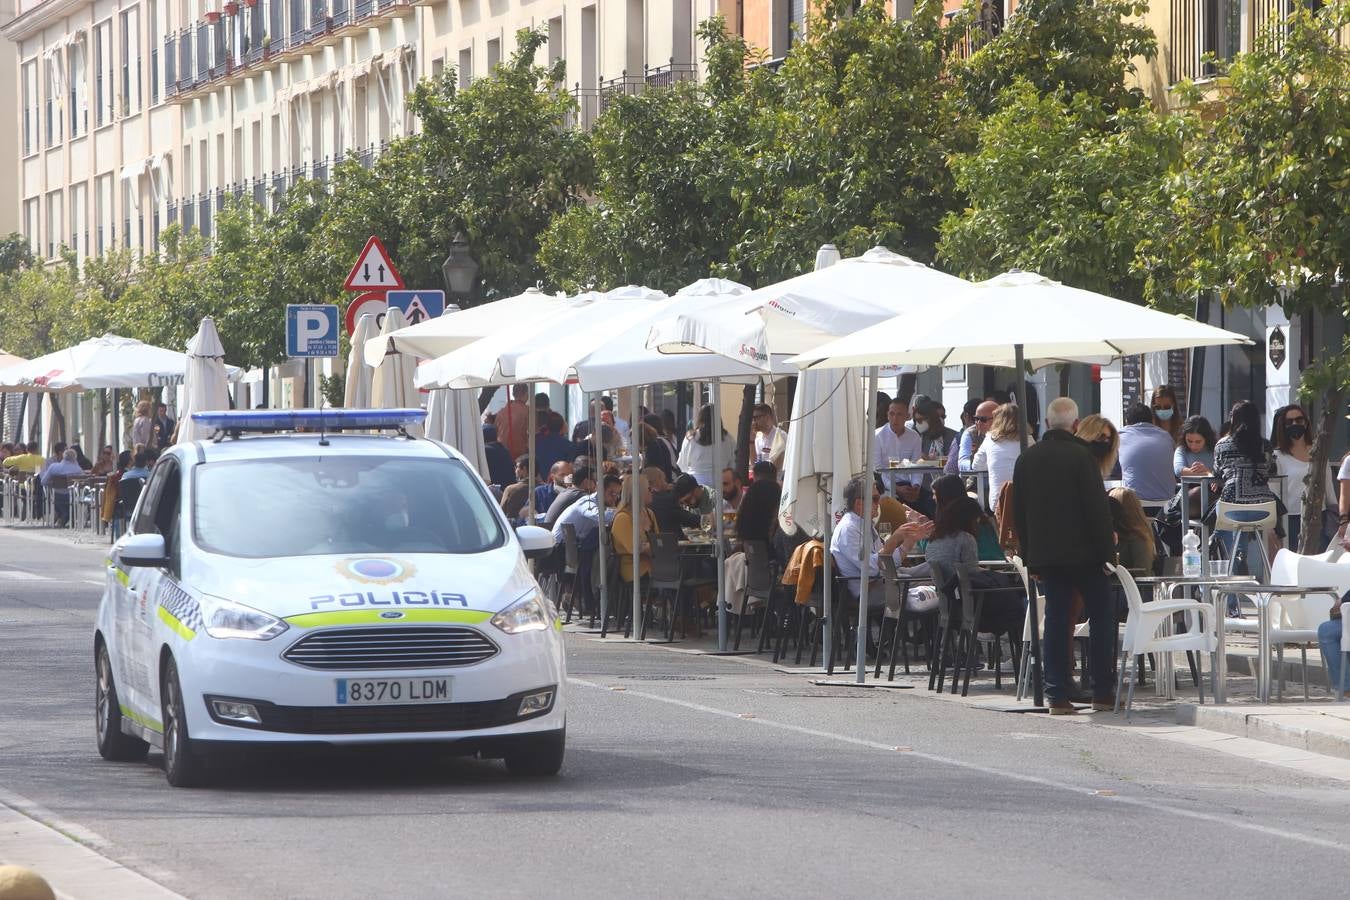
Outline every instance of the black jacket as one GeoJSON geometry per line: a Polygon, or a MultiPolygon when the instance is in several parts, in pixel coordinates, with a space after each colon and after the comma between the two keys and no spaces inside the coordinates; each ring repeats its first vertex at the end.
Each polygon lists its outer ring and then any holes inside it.
{"type": "Polygon", "coordinates": [[[672,490],[653,492],[650,508],[656,520],[659,531],[663,533],[678,533],[681,528],[695,528],[700,524],[700,518],[697,512],[680,505],[672,490]]]}
{"type": "Polygon", "coordinates": [[[1013,496],[1014,522],[1024,562],[1032,572],[1047,568],[1099,566],[1114,559],[1115,540],[1109,506],[1100,470],[1085,442],[1062,430],[1049,430],[1039,442],[1022,453],[1015,464],[1013,496]]]}

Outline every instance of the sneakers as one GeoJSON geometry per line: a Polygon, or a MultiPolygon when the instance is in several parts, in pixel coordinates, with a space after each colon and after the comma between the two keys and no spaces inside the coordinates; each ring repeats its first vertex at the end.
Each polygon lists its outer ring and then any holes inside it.
{"type": "Polygon", "coordinates": [[[1049,704],[1048,711],[1050,716],[1065,715],[1075,715],[1078,711],[1070,701],[1065,700],[1063,701],[1056,701],[1049,704]]]}

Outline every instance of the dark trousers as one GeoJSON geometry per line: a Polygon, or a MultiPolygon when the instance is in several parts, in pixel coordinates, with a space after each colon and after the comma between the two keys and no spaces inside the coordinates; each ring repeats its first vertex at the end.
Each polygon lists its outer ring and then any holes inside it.
{"type": "Polygon", "coordinates": [[[1039,587],[1045,607],[1045,632],[1041,641],[1044,663],[1045,694],[1048,702],[1067,702],[1070,696],[1070,664],[1072,617],[1075,592],[1081,597],[1090,625],[1089,651],[1092,692],[1095,699],[1109,699],[1113,694],[1112,661],[1116,623],[1108,578],[1099,566],[1050,568],[1040,571],[1039,587]]]}

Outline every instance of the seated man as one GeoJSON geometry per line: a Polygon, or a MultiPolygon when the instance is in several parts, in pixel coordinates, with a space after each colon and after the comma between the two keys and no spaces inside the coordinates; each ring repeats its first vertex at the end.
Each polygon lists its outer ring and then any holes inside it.
{"type": "Polygon", "coordinates": [[[700,484],[693,475],[686,473],[676,479],[673,488],[676,498],[681,505],[691,510],[696,514],[710,514],[713,510],[713,501],[712,496],[707,489],[700,484]]]}
{"type": "Polygon", "coordinates": [[[722,493],[724,510],[733,511],[738,510],[743,497],[745,489],[742,477],[740,473],[730,468],[725,468],[722,472],[722,493]]]}
{"type": "Polygon", "coordinates": [[[77,451],[72,448],[63,451],[61,460],[50,464],[42,472],[40,478],[42,485],[54,502],[55,521],[58,526],[64,527],[69,521],[70,506],[69,477],[73,475],[81,475],[84,471],[79,464],[77,451]]]}
{"type": "MultiPolygon", "coordinates": [[[[846,581],[854,598],[859,595],[862,571],[863,549],[867,550],[867,573],[870,580],[879,577],[878,557],[884,554],[892,556],[898,565],[919,540],[929,536],[932,530],[931,523],[907,523],[894,530],[885,541],[881,541],[873,524],[863,522],[864,490],[873,490],[872,509],[879,510],[880,493],[874,490],[872,478],[861,476],[849,481],[844,494],[846,510],[832,535],[830,549],[838,572],[846,581]]],[[[884,595],[881,590],[869,591],[869,608],[884,607],[884,595]]]]}
{"type": "Polygon", "coordinates": [[[652,491],[650,506],[660,532],[665,533],[679,534],[682,528],[696,528],[699,524],[699,514],[680,505],[672,487],[666,480],[663,472],[658,466],[644,468],[643,473],[652,491]]]}

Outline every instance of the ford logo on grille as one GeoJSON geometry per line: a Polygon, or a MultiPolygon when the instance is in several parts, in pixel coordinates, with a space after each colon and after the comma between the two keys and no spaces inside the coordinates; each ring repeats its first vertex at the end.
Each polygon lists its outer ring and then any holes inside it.
{"type": "Polygon", "coordinates": [[[403,618],[404,614],[403,612],[395,611],[384,611],[380,613],[380,617],[386,619],[398,619],[403,618]]]}

